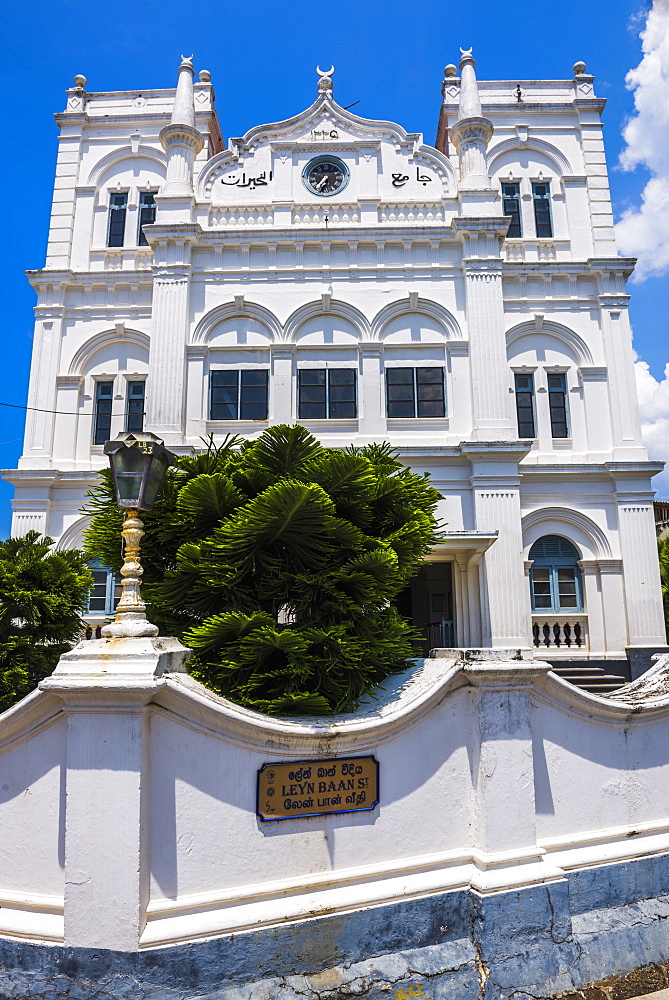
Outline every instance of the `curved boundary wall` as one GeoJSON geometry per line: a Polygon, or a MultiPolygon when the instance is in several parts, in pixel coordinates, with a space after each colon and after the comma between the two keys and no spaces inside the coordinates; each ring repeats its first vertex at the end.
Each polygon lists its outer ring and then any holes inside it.
{"type": "Polygon", "coordinates": [[[451,650],[391,679],[356,713],[323,719],[271,719],[243,709],[209,693],[184,672],[188,653],[171,638],[81,642],[34,693],[0,717],[0,997],[131,998],[135,1000],[299,1000],[446,998],[486,1000],[556,996],[669,958],[669,656],[636,681],[607,698],[583,693],[519,650],[451,650]],[[263,821],[256,813],[256,780],[262,766],[371,755],[379,762],[379,803],[367,811],[263,821]]]}

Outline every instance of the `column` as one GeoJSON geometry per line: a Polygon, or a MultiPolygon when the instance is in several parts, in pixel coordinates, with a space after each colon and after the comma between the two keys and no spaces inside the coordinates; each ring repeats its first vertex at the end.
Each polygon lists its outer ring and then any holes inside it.
{"type": "Polygon", "coordinates": [[[624,585],[629,634],[628,643],[633,647],[665,646],[666,638],[652,501],[629,498],[618,496],[619,533],[624,572],[624,585]]]}
{"type": "Polygon", "coordinates": [[[446,346],[450,367],[450,382],[451,394],[448,402],[449,426],[449,431],[469,438],[472,434],[472,413],[471,386],[469,370],[469,343],[465,341],[448,341],[446,346]]]}
{"type": "Polygon", "coordinates": [[[592,271],[598,271],[597,278],[599,290],[598,298],[603,342],[609,378],[609,407],[611,415],[613,439],[613,458],[620,460],[643,460],[646,456],[641,437],[640,421],[634,374],[634,359],[627,305],[629,298],[625,293],[625,278],[631,270],[631,265],[625,270],[619,265],[615,268],[615,260],[590,260],[592,271]]]}
{"type": "MultiPolygon", "coordinates": [[[[603,600],[599,564],[598,560],[580,560],[578,564],[581,571],[585,610],[587,614],[587,643],[585,651],[595,658],[602,657],[606,649],[606,631],[604,619],[603,600]]],[[[617,607],[614,612],[620,617],[622,609],[617,607]]]]}
{"type": "Polygon", "coordinates": [[[76,459],[75,448],[78,437],[78,425],[82,379],[80,375],[61,375],[56,378],[56,409],[53,440],[53,459],[59,468],[74,468],[76,459]]]}
{"type": "Polygon", "coordinates": [[[206,427],[206,422],[208,418],[208,388],[206,379],[205,364],[207,353],[207,347],[198,345],[187,347],[186,427],[186,437],[200,443],[199,438],[207,436],[206,427]]]}
{"type": "Polygon", "coordinates": [[[501,260],[495,259],[463,259],[469,344],[474,429],[472,437],[476,440],[512,440],[517,438],[508,379],[508,369],[503,316],[502,273],[501,260]]]}
{"type": "Polygon", "coordinates": [[[462,444],[462,454],[471,460],[472,473],[470,480],[473,494],[476,530],[498,532],[498,538],[485,554],[481,567],[482,641],[486,645],[485,611],[487,607],[490,635],[490,645],[494,648],[529,648],[531,644],[531,621],[529,593],[527,589],[524,569],[518,462],[526,453],[526,449],[493,443],[486,445],[462,444]]]}
{"type": "Polygon", "coordinates": [[[374,342],[363,342],[359,344],[360,357],[358,414],[359,418],[359,433],[364,443],[377,441],[385,438],[387,431],[384,396],[384,375],[382,369],[382,344],[374,342]]]}
{"type": "Polygon", "coordinates": [[[592,458],[602,460],[602,456],[610,454],[612,444],[611,439],[611,423],[607,418],[609,411],[608,373],[606,368],[586,367],[580,367],[579,374],[582,385],[586,427],[588,455],[592,458]]]}
{"type": "Polygon", "coordinates": [[[35,311],[36,317],[27,406],[23,451],[18,468],[52,468],[51,456],[53,440],[56,404],[56,379],[59,365],[62,335],[63,309],[61,304],[62,285],[38,284],[38,304],[35,311]]]}
{"type": "Polygon", "coordinates": [[[149,771],[149,727],[147,707],[164,672],[183,671],[190,652],[170,637],[159,639],[122,639],[84,641],[62,657],[54,673],[41,683],[41,689],[60,696],[68,719],[65,788],[65,946],[136,952],[144,925],[149,893],[149,870],[146,830],[149,771]]]}
{"type": "Polygon", "coordinates": [[[155,227],[159,239],[153,243],[155,262],[153,268],[154,277],[150,358],[150,373],[147,383],[146,428],[164,439],[167,446],[183,445],[185,410],[186,349],[190,323],[190,309],[191,247],[200,231],[198,225],[179,227],[179,240],[172,239],[166,227],[155,227]]]}
{"type": "Polygon", "coordinates": [[[564,876],[563,872],[543,860],[544,851],[536,843],[536,814],[531,695],[533,682],[548,672],[548,664],[531,661],[502,661],[484,658],[465,663],[464,672],[473,688],[473,721],[471,765],[473,781],[473,844],[476,867],[471,884],[478,892],[492,892],[499,888],[509,888],[509,868],[514,869],[524,885],[554,880],[564,876]]]}
{"type": "Polygon", "coordinates": [[[291,344],[274,344],[271,350],[271,377],[269,407],[270,418],[273,423],[294,423],[297,415],[296,408],[293,404],[293,362],[295,347],[291,344]]]}
{"type": "Polygon", "coordinates": [[[623,565],[621,559],[598,559],[601,598],[604,620],[604,644],[601,648],[605,650],[607,658],[624,658],[628,632],[623,583],[623,565]]]}

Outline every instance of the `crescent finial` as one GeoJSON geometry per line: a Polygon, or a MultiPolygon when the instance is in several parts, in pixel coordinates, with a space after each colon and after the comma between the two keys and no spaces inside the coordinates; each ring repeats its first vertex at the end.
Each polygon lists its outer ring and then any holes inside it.
{"type": "Polygon", "coordinates": [[[460,48],[460,52],[462,56],[471,56],[473,51],[473,46],[468,50],[466,50],[461,47],[460,48]]]}
{"type": "Polygon", "coordinates": [[[322,71],[319,66],[316,67],[316,71],[318,75],[322,78],[330,78],[334,71],[334,67],[333,64],[328,71],[322,71]]]}

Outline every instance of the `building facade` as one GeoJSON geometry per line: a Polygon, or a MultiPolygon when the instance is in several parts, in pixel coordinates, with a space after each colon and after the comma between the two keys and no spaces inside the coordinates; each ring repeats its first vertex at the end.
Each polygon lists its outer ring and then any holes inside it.
{"type": "MultiPolygon", "coordinates": [[[[446,66],[436,146],[390,122],[364,120],[335,103],[331,71],[319,73],[316,102],[285,122],[256,127],[224,147],[208,71],[195,82],[191,60],[182,60],[176,90],[90,93],[79,76],[58,119],[60,140],[46,265],[28,274],[38,296],[25,444],[19,467],[4,474],[16,486],[13,531],[45,531],[64,548],[79,545],[86,523],[80,512],[86,490],[103,464],[102,443],[122,430],[152,430],[175,452],[192,453],[232,432],[253,437],[274,423],[302,423],[330,447],[388,441],[414,469],[429,472],[442,495],[443,536],[404,603],[431,645],[530,647],[543,658],[616,659],[647,656],[665,643],[650,480],[662,465],[648,460],[640,435],[625,284],[635,262],[616,254],[601,122],[603,106],[583,63],[575,64],[573,79],[553,81],[477,81],[471,52],[463,52],[459,68],[446,66]]],[[[95,611],[111,610],[113,581],[100,566],[95,611]]]]}

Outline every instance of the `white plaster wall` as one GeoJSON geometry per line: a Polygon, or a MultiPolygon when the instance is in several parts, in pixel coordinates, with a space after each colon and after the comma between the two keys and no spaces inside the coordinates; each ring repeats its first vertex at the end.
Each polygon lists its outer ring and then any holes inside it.
{"type": "Polygon", "coordinates": [[[420,726],[393,740],[380,742],[372,751],[380,763],[383,809],[374,812],[262,823],[255,815],[256,773],[263,763],[294,757],[294,750],[286,757],[269,750],[250,751],[236,746],[222,733],[195,732],[177,719],[158,714],[153,718],[151,730],[151,758],[153,762],[149,818],[152,899],[169,899],[297,879],[308,886],[310,874],[331,874],[368,865],[391,869],[422,857],[456,851],[466,854],[471,844],[472,779],[469,766],[472,723],[470,698],[463,692],[432,713],[420,726]]]}
{"type": "Polygon", "coordinates": [[[64,845],[66,746],[66,721],[61,715],[5,746],[0,738],[0,810],[2,817],[0,824],[0,908],[6,892],[24,895],[51,895],[62,898],[64,889],[64,845]]]}

